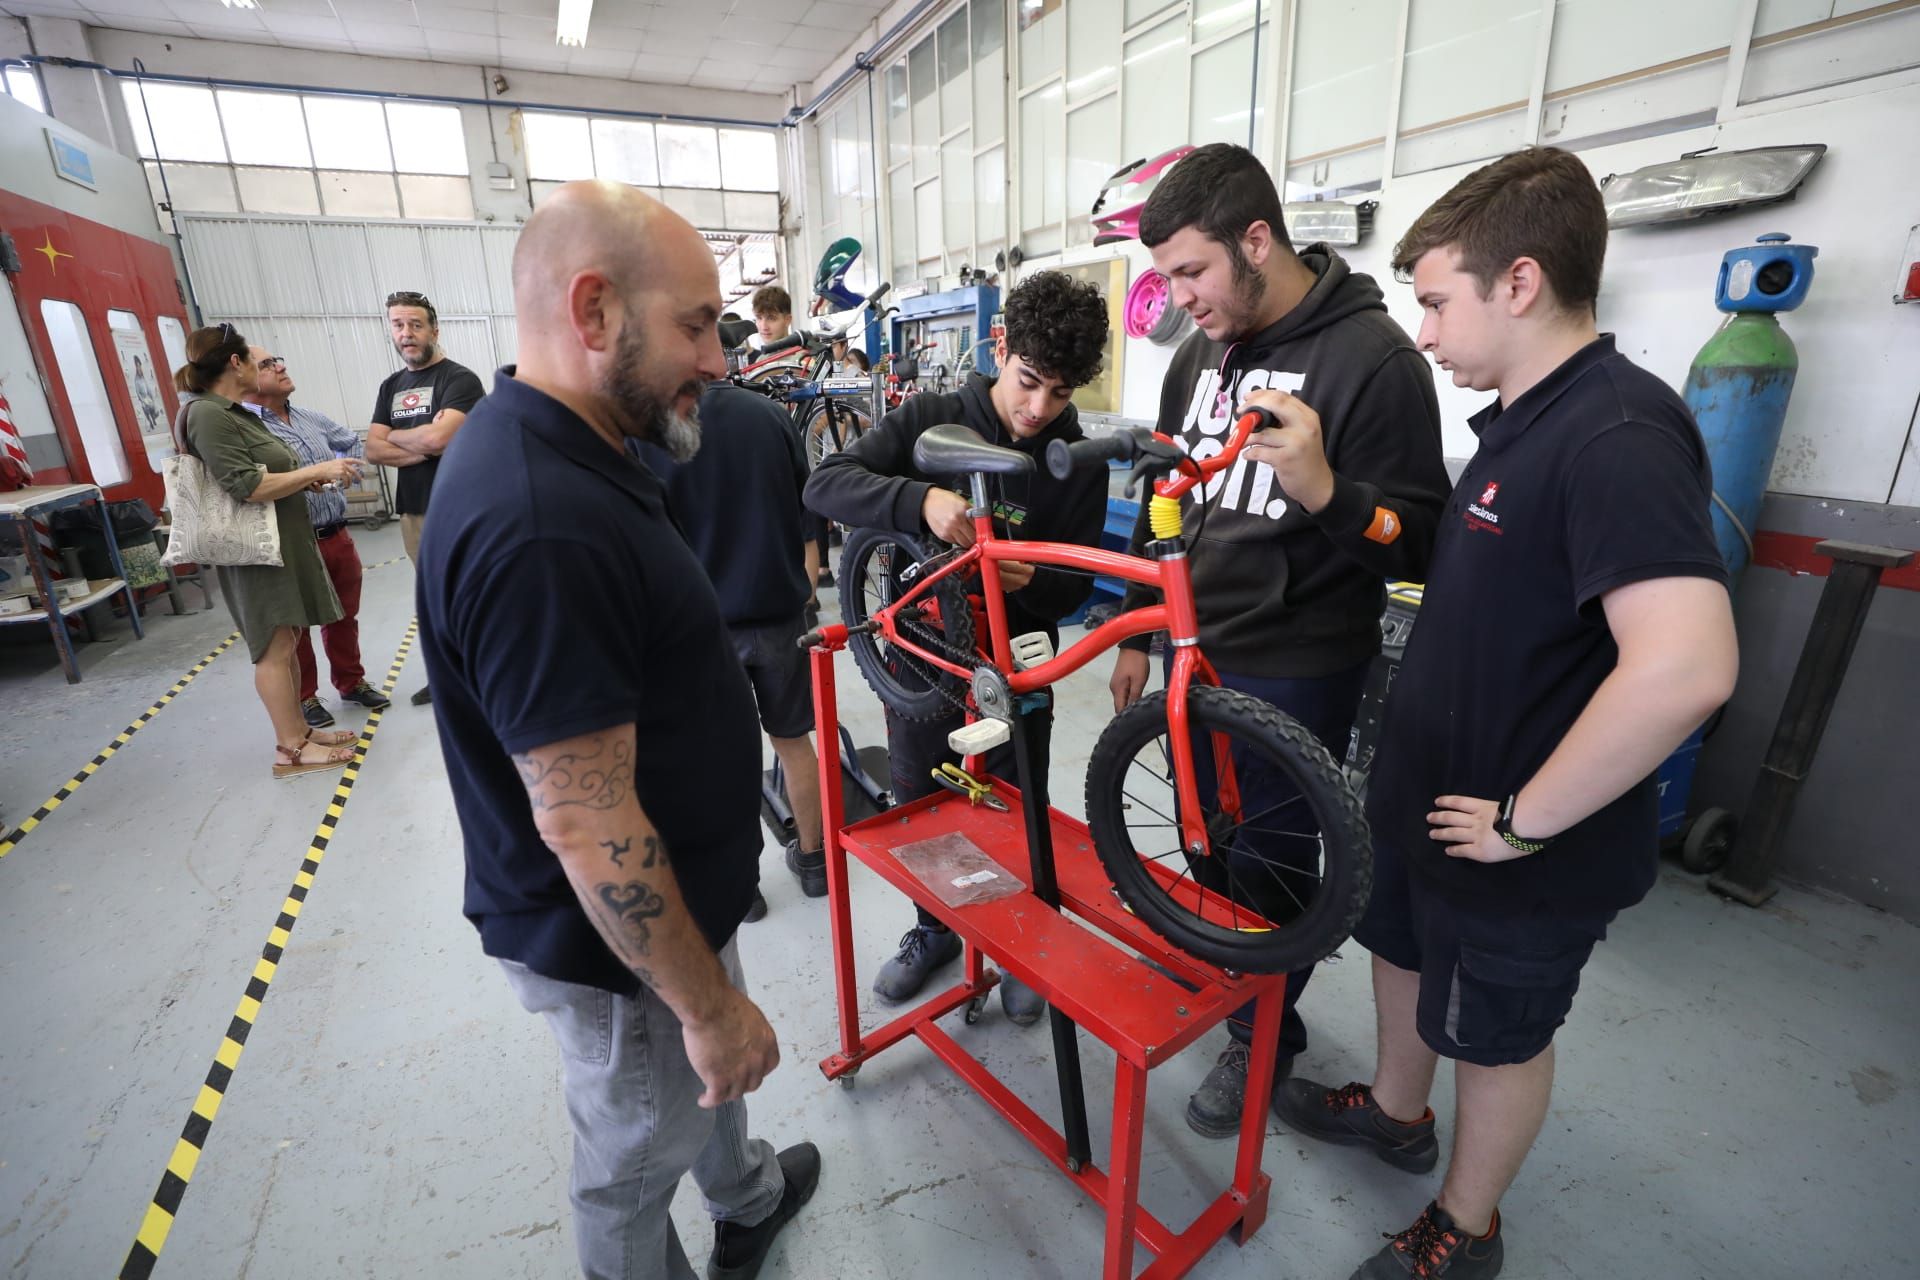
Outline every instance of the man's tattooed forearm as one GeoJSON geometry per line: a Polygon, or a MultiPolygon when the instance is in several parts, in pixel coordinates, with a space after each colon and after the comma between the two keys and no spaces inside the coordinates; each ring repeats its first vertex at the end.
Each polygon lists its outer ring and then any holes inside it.
{"type": "Polygon", "coordinates": [[[603,811],[617,806],[631,793],[633,777],[632,745],[609,734],[594,735],[587,748],[556,751],[550,748],[514,755],[513,760],[536,812],[572,805],[603,811]]]}
{"type": "Polygon", "coordinates": [[[645,882],[631,881],[624,885],[602,883],[595,887],[597,894],[618,925],[622,937],[631,944],[637,955],[645,956],[650,953],[651,921],[664,913],[666,901],[645,882]]]}
{"type": "Polygon", "coordinates": [[[624,841],[603,840],[598,842],[600,846],[608,850],[610,859],[616,866],[622,866],[621,858],[629,852],[632,842],[631,837],[624,841]]]}

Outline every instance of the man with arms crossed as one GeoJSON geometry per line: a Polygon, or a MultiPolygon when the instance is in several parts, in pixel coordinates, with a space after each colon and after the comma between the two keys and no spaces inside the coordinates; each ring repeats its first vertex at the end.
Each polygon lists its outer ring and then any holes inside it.
{"type": "Polygon", "coordinates": [[[559,1044],[575,1144],[572,1193],[580,1268],[592,1280],[693,1280],[669,1211],[677,1183],[690,1171],[717,1226],[708,1280],[757,1275],[777,1232],[811,1195],[819,1176],[819,1152],[806,1142],[779,1152],[749,1135],[743,1100],[780,1061],[773,1029],[744,991],[734,935],[757,886],[759,749],[751,694],[727,640],[713,588],[672,522],[660,482],[625,454],[627,439],[653,440],[683,458],[699,446],[693,411],[703,387],[725,371],[714,327],[720,304],[714,260],[691,225],[635,189],[611,182],[578,182],[553,192],[521,230],[512,264],[521,363],[505,370],[446,458],[440,504],[422,542],[417,611],[447,772],[463,830],[467,870],[464,908],[527,1010],[543,1014],[559,1044]]]}
{"type": "MultiPolygon", "coordinates": [[[[438,345],[437,311],[425,294],[398,290],[387,297],[390,337],[405,366],[388,377],[377,392],[366,448],[367,460],[400,469],[394,498],[406,552],[418,572],[421,531],[440,457],[484,392],[480,380],[471,370],[446,358],[438,345]]],[[[422,686],[409,700],[416,706],[430,702],[430,687],[422,686]]]]}
{"type": "Polygon", "coordinates": [[[1657,873],[1657,766],[1731,693],[1738,664],[1733,619],[1709,514],[1711,479],[1702,436],[1672,389],[1618,353],[1595,314],[1608,228],[1599,189],[1580,159],[1553,148],[1514,153],[1471,174],[1418,218],[1394,251],[1396,272],[1410,275],[1424,315],[1418,342],[1460,386],[1498,394],[1471,422],[1480,443],[1443,516],[1419,622],[1385,712],[1367,803],[1376,852],[1373,898],[1355,938],[1372,952],[1379,1052],[1373,1081],[1332,1088],[1296,1077],[1281,1088],[1275,1109],[1297,1133],[1371,1149],[1394,1167],[1424,1174],[1438,1162],[1430,1095],[1438,1056],[1454,1060],[1457,1110],[1452,1158],[1436,1200],[1355,1273],[1356,1280],[1488,1280],[1503,1266],[1500,1203],[1547,1113],[1555,1064],[1553,1036],[1570,1009],[1582,968],[1617,912],[1644,898],[1657,873]]]}

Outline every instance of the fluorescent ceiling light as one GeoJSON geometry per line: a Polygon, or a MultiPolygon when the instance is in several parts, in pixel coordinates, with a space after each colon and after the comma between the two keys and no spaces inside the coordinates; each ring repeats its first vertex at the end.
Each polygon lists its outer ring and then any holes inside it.
{"type": "Polygon", "coordinates": [[[1627,174],[1608,176],[1601,187],[1610,227],[1635,226],[1690,219],[1743,206],[1766,204],[1789,198],[1825,154],[1824,143],[1688,155],[1678,160],[1648,166],[1627,174]]]}
{"type": "Polygon", "coordinates": [[[1283,204],[1283,215],[1291,243],[1303,245],[1321,242],[1337,246],[1357,245],[1371,230],[1377,201],[1350,203],[1339,201],[1296,201],[1283,204]]]}
{"type": "Polygon", "coordinates": [[[257,0],[222,0],[223,5],[228,8],[246,9],[251,10],[257,8],[257,0]]]}
{"type": "Polygon", "coordinates": [[[559,0],[556,43],[563,46],[581,47],[585,46],[593,0],[559,0]]]}

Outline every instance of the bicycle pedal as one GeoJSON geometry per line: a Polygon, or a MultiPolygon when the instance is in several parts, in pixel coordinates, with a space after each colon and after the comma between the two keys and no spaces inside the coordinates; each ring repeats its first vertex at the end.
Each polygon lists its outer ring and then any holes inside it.
{"type": "Polygon", "coordinates": [[[1045,664],[1053,659],[1055,654],[1052,642],[1044,632],[1029,632],[1013,638],[1010,647],[1015,669],[1022,671],[1045,664]]]}
{"type": "Polygon", "coordinates": [[[949,749],[963,756],[980,755],[1010,741],[1011,728],[1005,721],[989,718],[976,721],[950,732],[948,736],[949,749]]]}

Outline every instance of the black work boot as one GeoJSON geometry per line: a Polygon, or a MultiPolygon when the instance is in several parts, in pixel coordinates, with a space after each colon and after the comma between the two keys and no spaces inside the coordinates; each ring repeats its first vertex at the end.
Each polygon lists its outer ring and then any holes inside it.
{"type": "Polygon", "coordinates": [[[937,926],[917,925],[902,936],[899,951],[883,965],[873,984],[873,992],[885,1003],[898,1004],[917,994],[924,986],[934,970],[958,957],[962,948],[961,940],[947,928],[937,926]]]}
{"type": "Polygon", "coordinates": [[[1037,992],[1010,972],[1003,970],[999,986],[1003,1012],[1013,1024],[1024,1027],[1032,1025],[1039,1020],[1046,1010],[1046,1003],[1037,992]]]}
{"type": "Polygon", "coordinates": [[[762,894],[757,888],[748,909],[743,919],[743,923],[755,923],[765,918],[768,913],[768,905],[762,894]]]}
{"type": "Polygon", "coordinates": [[[750,1227],[722,1221],[715,1222],[715,1244],[707,1268],[707,1280],[749,1280],[758,1275],[777,1234],[811,1197],[818,1185],[821,1165],[820,1154],[813,1143],[803,1142],[778,1153],[778,1160],[785,1178],[785,1188],[778,1206],[768,1218],[750,1227]]]}
{"type": "Polygon", "coordinates": [[[1397,1168],[1414,1173],[1428,1173],[1437,1165],[1438,1147],[1434,1132],[1434,1116],[1430,1107],[1420,1119],[1406,1124],[1387,1116],[1373,1100],[1369,1086],[1355,1082],[1336,1089],[1308,1080],[1289,1079],[1273,1093],[1273,1110],[1295,1132],[1330,1143],[1370,1147],[1380,1159],[1397,1168]]]}
{"type": "Polygon", "coordinates": [[[797,839],[786,842],[785,859],[787,867],[798,879],[804,895],[813,898],[825,897],[828,892],[827,874],[824,851],[802,852],[797,839]]]}
{"type": "Polygon", "coordinates": [[[302,700],[301,706],[303,717],[310,726],[316,728],[324,728],[336,724],[335,717],[331,714],[317,696],[302,700]]]}
{"type": "Polygon", "coordinates": [[[1500,1273],[1503,1263],[1500,1216],[1496,1208],[1488,1235],[1476,1237],[1465,1234],[1446,1211],[1431,1203],[1408,1229],[1389,1237],[1390,1243],[1351,1275],[1350,1280],[1459,1280],[1491,1280],[1500,1273]]]}

